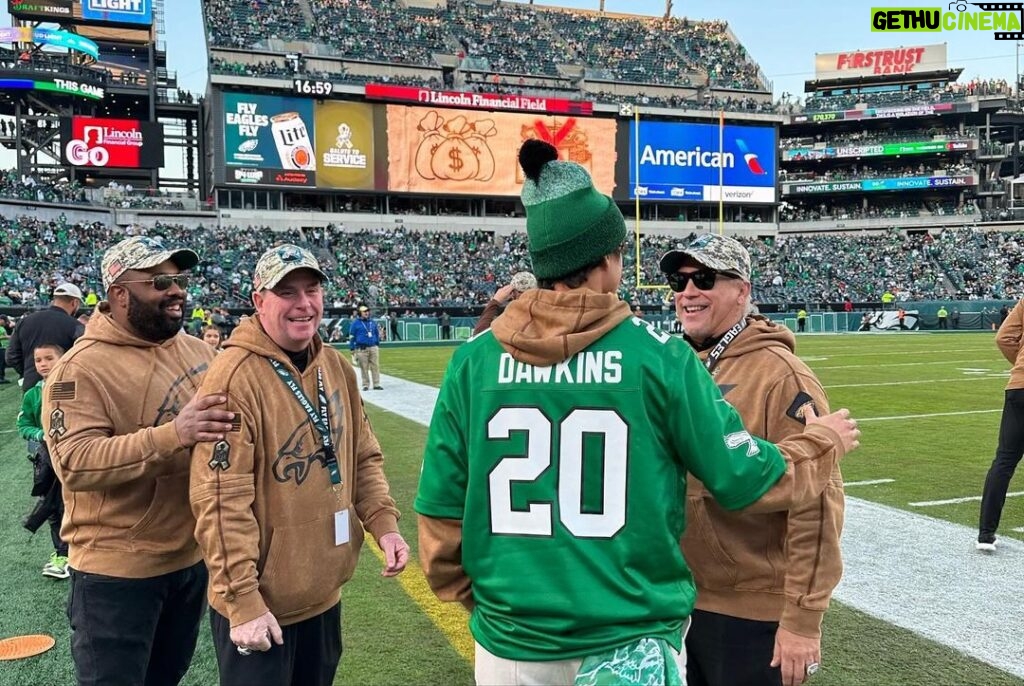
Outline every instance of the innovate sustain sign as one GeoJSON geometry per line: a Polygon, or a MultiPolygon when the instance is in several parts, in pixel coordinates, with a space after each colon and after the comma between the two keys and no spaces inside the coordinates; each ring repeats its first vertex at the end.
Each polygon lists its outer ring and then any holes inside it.
{"type": "Polygon", "coordinates": [[[768,203],[776,201],[776,136],[774,128],[726,125],[721,133],[718,125],[654,121],[630,122],[629,137],[629,199],[707,202],[719,200],[719,183],[721,177],[722,201],[732,203],[768,203]]]}

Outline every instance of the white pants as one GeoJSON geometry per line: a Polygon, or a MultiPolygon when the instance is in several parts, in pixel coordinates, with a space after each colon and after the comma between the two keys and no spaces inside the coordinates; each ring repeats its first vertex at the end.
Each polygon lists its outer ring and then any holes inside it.
{"type": "MultiPolygon", "coordinates": [[[[475,679],[477,686],[572,686],[582,662],[582,658],[554,661],[534,662],[509,660],[494,655],[475,642],[475,679]]],[[[682,631],[683,650],[677,653],[672,647],[670,649],[684,684],[686,683],[686,665],[685,636],[689,626],[688,619],[682,631]]]]}

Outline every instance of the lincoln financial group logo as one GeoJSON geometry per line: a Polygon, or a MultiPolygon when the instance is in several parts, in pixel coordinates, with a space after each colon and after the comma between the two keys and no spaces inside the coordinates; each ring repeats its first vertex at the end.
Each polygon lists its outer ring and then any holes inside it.
{"type": "Polygon", "coordinates": [[[1011,2],[980,3],[960,1],[948,2],[947,7],[871,7],[871,31],[876,32],[914,32],[975,31],[992,32],[995,40],[1024,40],[1022,29],[1024,22],[1024,2],[1011,2]]]}

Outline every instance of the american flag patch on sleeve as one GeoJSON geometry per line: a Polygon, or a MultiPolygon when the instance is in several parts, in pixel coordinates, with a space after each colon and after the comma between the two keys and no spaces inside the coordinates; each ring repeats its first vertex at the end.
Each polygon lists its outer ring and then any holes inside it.
{"type": "Polygon", "coordinates": [[[74,400],[76,396],[76,381],[53,382],[49,387],[49,397],[51,401],[61,401],[74,400]]]}

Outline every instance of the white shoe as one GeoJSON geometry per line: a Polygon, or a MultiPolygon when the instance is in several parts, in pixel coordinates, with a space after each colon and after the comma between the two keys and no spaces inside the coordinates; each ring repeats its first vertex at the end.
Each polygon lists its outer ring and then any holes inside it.
{"type": "Polygon", "coordinates": [[[988,553],[996,552],[997,548],[996,541],[992,540],[991,542],[976,541],[976,550],[988,553]]]}

